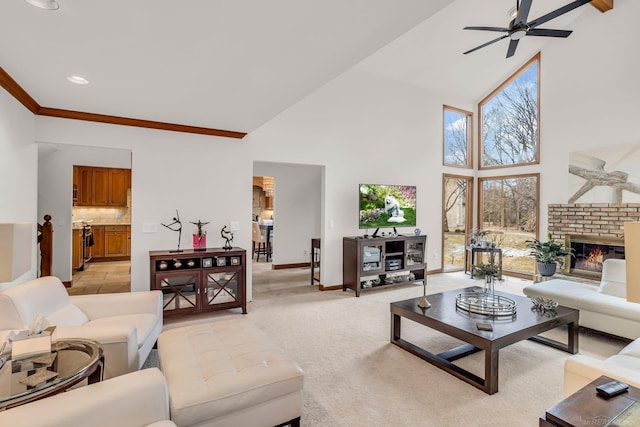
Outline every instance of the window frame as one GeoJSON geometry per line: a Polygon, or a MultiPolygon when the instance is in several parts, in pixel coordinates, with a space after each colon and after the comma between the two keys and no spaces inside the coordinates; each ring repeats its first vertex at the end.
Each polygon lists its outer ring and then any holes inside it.
{"type": "Polygon", "coordinates": [[[445,104],[443,105],[442,122],[442,162],[443,166],[454,167],[466,169],[472,169],[474,164],[473,151],[473,137],[474,133],[473,126],[473,112],[445,104]],[[446,152],[447,144],[446,146],[445,115],[447,110],[452,112],[461,114],[466,116],[467,120],[466,156],[467,160],[466,164],[456,164],[446,163],[446,152]]]}
{"type": "MultiPolygon", "coordinates": [[[[477,225],[479,230],[483,230],[482,225],[484,224],[483,211],[484,198],[483,185],[484,182],[494,180],[505,180],[517,178],[527,178],[536,177],[536,201],[535,205],[536,217],[535,225],[536,229],[534,238],[539,239],[540,223],[540,173],[522,173],[524,174],[500,175],[479,177],[477,180],[477,191],[478,195],[477,202],[477,225]]],[[[532,273],[513,270],[508,270],[503,268],[503,272],[508,273],[509,276],[524,278],[531,278],[535,271],[532,273]]]]}
{"type": "Polygon", "coordinates": [[[485,170],[527,166],[540,163],[540,112],[541,64],[541,53],[539,52],[523,65],[478,103],[478,170],[485,170]],[[483,161],[483,106],[492,99],[530,67],[534,62],[538,62],[537,79],[537,118],[536,141],[535,159],[531,162],[503,165],[498,165],[484,166],[483,161]]]}

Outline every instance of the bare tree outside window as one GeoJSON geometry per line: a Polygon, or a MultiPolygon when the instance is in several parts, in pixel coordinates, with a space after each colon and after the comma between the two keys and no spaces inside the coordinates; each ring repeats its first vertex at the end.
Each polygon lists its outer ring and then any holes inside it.
{"type": "Polygon", "coordinates": [[[484,100],[480,104],[481,128],[480,153],[481,159],[481,168],[488,168],[539,163],[538,135],[539,99],[539,56],[536,56],[484,100]]]}
{"type": "Polygon", "coordinates": [[[466,242],[468,238],[471,218],[470,210],[472,202],[472,197],[473,177],[443,174],[443,181],[443,271],[450,271],[462,270],[464,266],[466,242]]]}
{"type": "Polygon", "coordinates": [[[503,270],[530,274],[534,273],[534,264],[527,248],[526,241],[535,239],[537,235],[538,222],[539,176],[535,174],[503,177],[479,178],[480,206],[479,215],[479,228],[486,231],[490,230],[502,234],[503,270]]]}
{"type": "Polygon", "coordinates": [[[471,135],[472,113],[452,107],[444,106],[443,111],[443,120],[444,154],[443,165],[471,168],[471,135]]]}

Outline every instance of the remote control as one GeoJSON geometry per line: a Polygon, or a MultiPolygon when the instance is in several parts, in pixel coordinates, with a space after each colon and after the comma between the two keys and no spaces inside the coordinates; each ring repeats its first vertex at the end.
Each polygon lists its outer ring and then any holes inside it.
{"type": "Polygon", "coordinates": [[[619,381],[614,380],[596,387],[597,393],[602,396],[607,398],[615,396],[627,391],[629,387],[628,385],[619,381]]]}

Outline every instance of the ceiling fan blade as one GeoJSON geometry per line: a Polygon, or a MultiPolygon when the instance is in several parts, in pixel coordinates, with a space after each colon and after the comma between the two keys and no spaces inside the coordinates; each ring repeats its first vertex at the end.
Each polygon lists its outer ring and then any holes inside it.
{"type": "Polygon", "coordinates": [[[526,24],[529,12],[532,4],[532,0],[522,0],[517,11],[517,14],[514,21],[514,26],[518,26],[526,24]]]}
{"type": "Polygon", "coordinates": [[[508,28],[496,27],[476,26],[469,26],[462,28],[465,30],[478,30],[487,31],[504,32],[508,32],[509,30],[508,28]]]}
{"type": "Polygon", "coordinates": [[[519,39],[515,40],[511,40],[507,51],[506,58],[508,58],[514,55],[515,52],[519,42],[519,39]]]}
{"type": "Polygon", "coordinates": [[[499,37],[481,45],[474,48],[463,53],[463,54],[467,54],[475,51],[492,44],[509,36],[505,35],[502,35],[504,36],[499,37]]]}
{"type": "Polygon", "coordinates": [[[532,21],[527,24],[531,29],[535,27],[551,20],[570,11],[590,2],[592,0],[577,0],[538,18],[532,21]]]}
{"type": "Polygon", "coordinates": [[[569,30],[565,30],[543,29],[535,28],[527,31],[526,35],[529,36],[557,37],[562,38],[566,38],[573,32],[569,30]]]}

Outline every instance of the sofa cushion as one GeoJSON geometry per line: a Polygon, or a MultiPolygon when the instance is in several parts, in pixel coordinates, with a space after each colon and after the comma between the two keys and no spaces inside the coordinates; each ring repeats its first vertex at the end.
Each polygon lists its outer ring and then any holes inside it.
{"type": "Polygon", "coordinates": [[[634,356],[640,359],[640,339],[636,339],[630,343],[619,352],[620,355],[634,356]]]}
{"type": "Polygon", "coordinates": [[[54,276],[46,276],[23,283],[17,286],[10,287],[2,292],[12,300],[15,307],[24,323],[24,327],[28,327],[30,322],[36,315],[41,314],[46,317],[71,304],[69,297],[65,288],[60,279],[54,276]]]}
{"type": "Polygon", "coordinates": [[[61,326],[59,327],[74,326],[80,326],[85,324],[88,320],[87,316],[77,307],[73,304],[69,304],[48,316],[46,318],[50,325],[61,326]]]}
{"type": "Polygon", "coordinates": [[[634,356],[628,355],[617,354],[606,359],[606,364],[612,364],[615,366],[631,369],[637,372],[640,372],[640,358],[634,356]]]}
{"type": "Polygon", "coordinates": [[[157,317],[155,315],[142,313],[141,314],[123,315],[100,318],[88,321],[85,325],[87,327],[104,327],[125,326],[136,327],[136,333],[138,344],[139,346],[145,343],[151,333],[156,322],[157,317]]]}
{"type": "Polygon", "coordinates": [[[599,291],[606,294],[626,299],[626,267],[625,260],[621,259],[608,259],[603,263],[601,285],[600,283],[599,291]]]}
{"type": "Polygon", "coordinates": [[[12,300],[8,296],[3,293],[0,293],[0,330],[8,330],[23,329],[25,326],[12,300]]]}
{"type": "Polygon", "coordinates": [[[578,282],[561,279],[552,279],[547,281],[532,284],[523,288],[523,293],[529,297],[541,297],[553,299],[561,305],[574,308],[578,308],[585,296],[596,294],[597,288],[596,286],[578,282]]]}
{"type": "Polygon", "coordinates": [[[640,322],[640,304],[629,302],[626,299],[597,292],[593,292],[588,295],[583,295],[578,303],[575,307],[579,309],[603,314],[640,322]]]}

